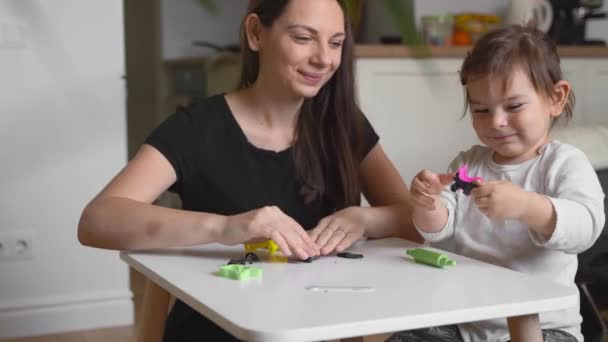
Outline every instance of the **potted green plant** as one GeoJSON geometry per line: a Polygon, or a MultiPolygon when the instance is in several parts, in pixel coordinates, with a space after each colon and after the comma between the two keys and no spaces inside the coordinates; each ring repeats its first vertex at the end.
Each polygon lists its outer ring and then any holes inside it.
{"type": "MultiPolygon", "coordinates": [[[[384,7],[391,18],[394,24],[402,36],[402,40],[404,44],[411,47],[415,47],[416,55],[424,54],[427,49],[423,46],[421,38],[416,28],[416,22],[414,10],[414,0],[383,0],[384,7]]],[[[359,26],[366,0],[342,0],[345,4],[348,13],[352,19],[353,25],[355,29],[359,26]]],[[[213,0],[196,0],[200,5],[211,13],[217,13],[218,9],[216,2],[213,0]]]]}

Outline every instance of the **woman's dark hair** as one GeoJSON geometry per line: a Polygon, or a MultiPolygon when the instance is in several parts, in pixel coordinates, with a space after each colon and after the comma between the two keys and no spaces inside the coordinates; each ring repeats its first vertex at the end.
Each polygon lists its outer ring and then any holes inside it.
{"type": "MultiPolygon", "coordinates": [[[[460,73],[461,84],[465,87],[465,116],[468,109],[469,96],[466,90],[466,85],[469,80],[477,77],[490,76],[508,77],[514,69],[519,68],[527,75],[536,91],[547,98],[552,98],[554,91],[554,87],[557,82],[563,79],[560,64],[560,60],[555,43],[549,36],[535,28],[530,26],[512,25],[492,31],[482,37],[463,61],[460,73]]],[[[575,101],[574,92],[570,91],[563,113],[567,122],[572,118],[575,101]]]]}
{"type": "MultiPolygon", "coordinates": [[[[297,178],[301,185],[301,193],[307,203],[317,198],[331,201],[331,205],[337,210],[348,206],[360,204],[361,188],[359,178],[358,167],[366,151],[362,151],[364,117],[355,100],[354,81],[354,64],[353,39],[348,16],[344,15],[346,36],[342,48],[341,63],[330,80],[320,89],[316,96],[304,100],[298,119],[293,150],[297,178]]],[[[241,76],[238,88],[242,89],[252,86],[258,77],[259,69],[259,58],[258,53],[250,49],[245,30],[245,20],[241,26],[241,76]]],[[[251,0],[247,14],[256,13],[264,27],[270,28],[276,19],[280,17],[290,0],[251,0]]],[[[342,1],[336,0],[345,14],[345,7],[342,1]]]]}

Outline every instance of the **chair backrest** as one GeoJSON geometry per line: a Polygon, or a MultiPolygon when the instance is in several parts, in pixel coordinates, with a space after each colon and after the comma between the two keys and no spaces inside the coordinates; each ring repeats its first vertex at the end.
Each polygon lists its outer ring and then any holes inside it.
{"type": "MultiPolygon", "coordinates": [[[[608,233],[608,223],[605,225],[602,233],[594,245],[588,250],[578,255],[579,262],[579,266],[576,278],[576,282],[580,292],[580,308],[583,321],[581,327],[581,331],[586,341],[597,342],[608,341],[608,328],[604,322],[599,310],[604,309],[599,307],[600,300],[598,289],[601,291],[608,286],[608,280],[606,275],[608,270],[608,233]]],[[[605,194],[608,194],[608,168],[604,168],[597,170],[598,177],[605,194]]],[[[608,217],[608,198],[604,197],[604,209],[608,217]]]]}
{"type": "MultiPolygon", "coordinates": [[[[605,195],[604,200],[604,208],[606,216],[607,218],[608,216],[608,168],[604,168],[604,169],[597,170],[598,177],[603,189],[605,195]]],[[[608,220],[607,220],[604,226],[603,230],[602,235],[608,235],[608,220]]]]}
{"type": "MultiPolygon", "coordinates": [[[[602,233],[592,247],[578,255],[579,264],[577,278],[582,279],[590,279],[590,277],[596,279],[603,279],[604,282],[608,282],[608,221],[605,222],[602,233]]],[[[608,167],[597,171],[598,177],[605,194],[608,194],[608,167]]],[[[608,215],[608,199],[605,195],[604,200],[604,210],[607,217],[608,215]]]]}
{"type": "MultiPolygon", "coordinates": [[[[579,266],[575,281],[581,290],[581,314],[583,318],[582,331],[586,341],[597,342],[605,340],[608,336],[608,330],[598,311],[598,290],[603,291],[608,285],[608,224],[605,223],[602,233],[594,245],[589,249],[578,255],[579,266]]],[[[595,124],[583,126],[572,126],[556,130],[554,135],[558,140],[575,146],[585,152],[595,169],[604,193],[608,195],[608,124],[595,124]]],[[[604,211],[608,217],[608,199],[604,196],[604,211]]]]}

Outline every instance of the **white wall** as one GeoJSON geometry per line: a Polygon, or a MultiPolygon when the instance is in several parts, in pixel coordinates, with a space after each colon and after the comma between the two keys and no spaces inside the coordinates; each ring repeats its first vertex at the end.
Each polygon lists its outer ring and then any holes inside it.
{"type": "Polygon", "coordinates": [[[0,337],[41,334],[61,331],[130,324],[133,320],[131,295],[128,284],[128,269],[115,252],[104,251],[83,247],[77,242],[76,229],[82,208],[126,162],[126,127],[124,73],[123,20],[122,0],[0,0],[0,138],[0,234],[26,230],[33,232],[33,258],[24,260],[0,261],[0,337]]]}

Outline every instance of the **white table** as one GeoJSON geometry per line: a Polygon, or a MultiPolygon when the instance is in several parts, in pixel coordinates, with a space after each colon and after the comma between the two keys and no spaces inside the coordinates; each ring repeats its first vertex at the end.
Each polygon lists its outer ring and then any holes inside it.
{"type": "Polygon", "coordinates": [[[366,241],[356,244],[350,251],[365,254],[364,259],[349,259],[327,256],[310,263],[294,261],[287,263],[274,263],[264,260],[254,265],[265,269],[261,280],[237,281],[216,276],[218,266],[225,264],[231,258],[241,258],[244,254],[242,245],[233,247],[214,244],[190,248],[120,253],[123,260],[161,288],[180,299],[240,339],[252,341],[279,342],[313,341],[353,337],[502,317],[514,317],[509,322],[513,341],[515,341],[513,323],[522,323],[522,329],[540,334],[537,313],[575,306],[579,300],[576,290],[555,283],[445,252],[456,261],[458,265],[441,269],[416,263],[405,255],[405,249],[420,246],[408,241],[394,238],[366,241]],[[308,290],[312,286],[365,287],[362,291],[327,292],[308,290]]]}

